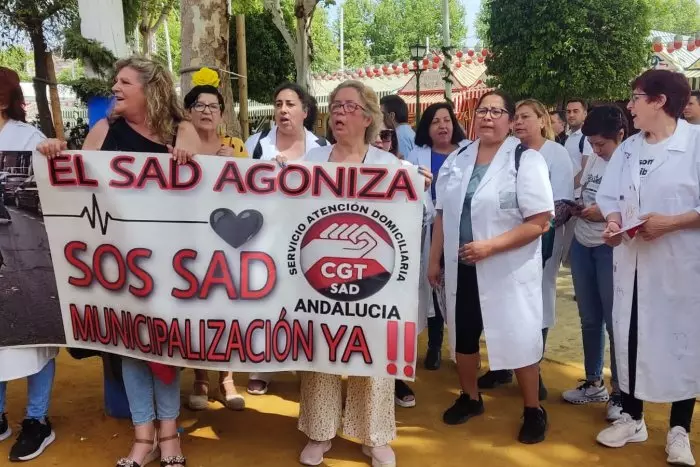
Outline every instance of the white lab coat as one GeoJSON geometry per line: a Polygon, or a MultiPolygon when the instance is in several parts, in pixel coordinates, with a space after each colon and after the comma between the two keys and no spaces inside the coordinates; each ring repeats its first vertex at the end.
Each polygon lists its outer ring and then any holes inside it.
{"type": "MultiPolygon", "coordinates": [[[[492,256],[476,264],[480,303],[491,370],[521,368],[538,362],[542,356],[542,273],[541,242],[539,238],[520,248],[492,256]]],[[[504,141],[487,170],[472,199],[472,228],[475,241],[494,238],[521,225],[525,218],[544,212],[553,213],[554,208],[552,190],[545,161],[537,151],[527,150],[522,154],[517,183],[514,161],[515,148],[520,143],[516,138],[510,137],[504,141]]],[[[456,150],[447,160],[440,171],[436,207],[443,215],[445,274],[448,331],[453,355],[456,343],[455,324],[460,219],[467,188],[474,167],[479,145],[479,140],[462,151],[456,150]]]]}
{"type": "MultiPolygon", "coordinates": [[[[422,248],[422,256],[421,265],[425,267],[425,274],[421,276],[421,299],[424,299],[423,294],[427,291],[428,295],[425,299],[427,302],[427,317],[431,318],[436,316],[436,313],[440,313],[445,320],[446,318],[446,309],[436,310],[432,298],[433,289],[427,280],[427,268],[429,264],[430,254],[432,218],[434,218],[434,205],[432,200],[431,191],[427,190],[424,197],[424,206],[427,206],[431,213],[431,220],[426,230],[424,242],[422,248]],[[427,289],[422,288],[427,286],[427,289]]],[[[432,148],[428,146],[418,146],[406,156],[405,160],[416,166],[422,166],[431,171],[432,159],[432,148]]],[[[438,303],[444,303],[444,291],[436,291],[439,295],[438,303]]],[[[466,139],[459,143],[460,148],[467,145],[472,142],[466,139]]],[[[433,180],[436,186],[437,191],[437,180],[433,180]]]]}
{"type": "MultiPolygon", "coordinates": [[[[256,145],[260,142],[262,153],[260,160],[271,160],[276,158],[280,153],[276,146],[277,128],[274,124],[267,135],[261,140],[262,131],[251,136],[246,140],[245,145],[250,158],[254,157],[253,156],[256,145]]],[[[320,146],[318,142],[320,138],[310,131],[305,128],[306,140],[306,152],[307,152],[320,146]]]]}
{"type": "MultiPolygon", "coordinates": [[[[613,269],[614,277],[613,329],[615,340],[619,385],[623,391],[629,392],[629,333],[635,270],[637,275],[638,328],[635,397],[649,402],[671,402],[694,398],[700,394],[700,229],[689,229],[667,234],[647,243],[638,234],[631,240],[626,234],[622,244],[614,249],[613,269]]],[[[604,216],[617,212],[622,213],[623,225],[630,225],[642,214],[654,212],[664,215],[676,215],[695,210],[700,213],[700,131],[679,119],[676,130],[669,140],[666,149],[657,153],[645,180],[640,186],[639,156],[643,140],[641,132],[622,143],[611,159],[596,196],[596,200],[604,216]]]]}
{"type": "MultiPolygon", "coordinates": [[[[38,373],[47,363],[57,355],[58,349],[54,347],[28,347],[24,348],[16,348],[0,349],[0,382],[14,380],[38,373]]],[[[10,120],[0,131],[0,151],[33,151],[39,143],[45,139],[44,135],[34,127],[26,123],[10,120]]]]}
{"type": "MultiPolygon", "coordinates": [[[[548,167],[550,182],[552,186],[554,201],[574,200],[574,183],[573,166],[567,150],[561,145],[553,141],[547,140],[540,150],[548,167]]],[[[561,263],[564,250],[566,235],[565,230],[566,224],[556,228],[552,255],[545,263],[543,274],[543,321],[542,328],[552,328],[555,323],[556,297],[556,282],[561,263]]],[[[573,223],[570,228],[573,232],[573,223]]]]}

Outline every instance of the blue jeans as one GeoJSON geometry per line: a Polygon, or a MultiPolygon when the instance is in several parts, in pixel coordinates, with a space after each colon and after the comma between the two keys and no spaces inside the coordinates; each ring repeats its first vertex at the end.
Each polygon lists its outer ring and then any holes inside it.
{"type": "Polygon", "coordinates": [[[587,381],[597,381],[602,379],[605,345],[605,336],[604,329],[606,329],[610,340],[610,349],[612,384],[613,392],[618,392],[618,382],[614,348],[614,341],[612,325],[613,289],[613,251],[611,247],[604,245],[593,247],[585,247],[574,238],[570,250],[570,259],[573,282],[581,323],[585,368],[587,381]]]}
{"type": "Polygon", "coordinates": [[[180,403],[180,371],[178,370],[174,381],[170,384],[166,384],[153,375],[149,367],[145,361],[138,360],[124,357],[122,361],[122,375],[132,417],[133,425],[140,425],[147,424],[157,419],[161,421],[175,420],[179,417],[180,403]]]}
{"type": "MultiPolygon", "coordinates": [[[[51,359],[38,373],[27,377],[28,383],[28,400],[26,410],[26,419],[33,419],[42,420],[47,417],[55,373],[55,359],[51,359]]],[[[5,412],[7,382],[0,382],[0,413],[5,412]]]]}

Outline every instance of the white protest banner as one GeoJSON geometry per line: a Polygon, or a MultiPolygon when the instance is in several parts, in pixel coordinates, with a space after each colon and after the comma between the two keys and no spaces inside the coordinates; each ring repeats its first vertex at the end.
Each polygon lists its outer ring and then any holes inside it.
{"type": "Polygon", "coordinates": [[[363,376],[390,376],[412,380],[415,368],[423,179],[414,167],[292,163],[281,169],[276,163],[198,155],[186,165],[178,165],[166,154],[158,155],[103,152],[69,152],[50,161],[35,153],[34,165],[54,267],[67,346],[104,351],[177,366],[239,371],[281,371],[304,370],[363,376]]]}

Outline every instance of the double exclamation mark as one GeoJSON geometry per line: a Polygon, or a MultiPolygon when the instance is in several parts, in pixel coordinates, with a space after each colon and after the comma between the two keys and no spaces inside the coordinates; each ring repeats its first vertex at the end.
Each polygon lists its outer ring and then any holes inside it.
{"type": "MultiPolygon", "coordinates": [[[[415,347],[416,343],[416,324],[413,322],[406,322],[404,325],[404,360],[406,364],[404,367],[403,372],[406,377],[413,377],[414,373],[413,365],[416,357],[415,347]]],[[[394,362],[398,360],[398,344],[399,322],[390,320],[387,324],[387,358],[390,363],[387,364],[387,371],[390,375],[395,376],[399,370],[394,362]]]]}

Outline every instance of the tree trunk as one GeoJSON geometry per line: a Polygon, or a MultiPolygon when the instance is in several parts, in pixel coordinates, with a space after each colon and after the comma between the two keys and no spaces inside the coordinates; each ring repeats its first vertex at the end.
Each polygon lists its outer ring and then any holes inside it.
{"type": "MultiPolygon", "coordinates": [[[[181,0],[180,8],[182,33],[181,84],[181,92],[183,96],[192,88],[191,79],[194,72],[201,67],[217,68],[221,70],[230,71],[229,62],[229,17],[227,0],[181,0]]],[[[219,89],[224,97],[226,109],[224,115],[227,135],[240,137],[241,133],[240,125],[234,110],[234,102],[231,83],[231,75],[220,72],[220,84],[219,89]]]]}
{"type": "Polygon", "coordinates": [[[40,23],[32,28],[29,33],[33,48],[34,55],[35,77],[33,84],[35,91],[35,96],[39,118],[40,127],[45,136],[54,138],[55,134],[47,96],[46,87],[49,81],[48,77],[47,64],[48,55],[46,42],[44,36],[42,24],[40,23]]]}
{"type": "Polygon", "coordinates": [[[307,29],[307,17],[296,18],[297,27],[296,28],[296,40],[297,50],[295,51],[296,79],[297,83],[304,89],[309,90],[310,78],[310,69],[311,59],[309,51],[309,35],[307,29]]]}
{"type": "Polygon", "coordinates": [[[61,111],[60,97],[58,92],[57,83],[52,52],[47,52],[47,74],[49,82],[49,91],[54,125],[55,135],[57,139],[65,140],[64,130],[61,111]]]}

